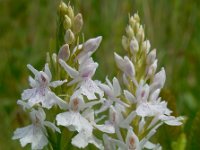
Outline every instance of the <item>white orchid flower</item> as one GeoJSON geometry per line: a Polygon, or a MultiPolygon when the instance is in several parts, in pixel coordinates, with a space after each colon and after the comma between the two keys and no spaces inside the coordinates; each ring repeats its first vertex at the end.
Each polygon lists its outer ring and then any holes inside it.
{"type": "Polygon", "coordinates": [[[81,115],[81,111],[84,109],[86,104],[84,102],[82,95],[77,92],[76,92],[71,96],[69,104],[69,111],[62,113],[58,114],[56,117],[57,124],[60,125],[67,127],[71,130],[75,130],[79,132],[83,130],[87,131],[87,132],[90,136],[92,133],[93,128],[89,121],[81,115]]]}
{"type": "Polygon", "coordinates": [[[160,145],[158,144],[154,144],[149,141],[149,139],[156,133],[156,129],[162,124],[159,124],[157,125],[147,133],[147,135],[140,140],[136,134],[134,132],[132,127],[130,125],[127,129],[127,135],[125,141],[122,139],[116,139],[110,138],[110,137],[106,135],[103,136],[106,137],[106,143],[104,140],[105,146],[106,147],[110,146],[108,147],[110,148],[111,146],[111,150],[114,150],[118,148],[118,150],[135,150],[150,149],[154,150],[160,148],[160,145]]]}
{"type": "Polygon", "coordinates": [[[114,127],[107,124],[103,125],[97,125],[94,119],[94,111],[90,108],[93,106],[101,102],[97,101],[94,101],[86,103],[85,104],[82,95],[78,92],[80,91],[76,91],[72,96],[70,100],[69,107],[69,111],[67,112],[61,113],[56,116],[57,124],[60,125],[67,127],[71,130],[75,130],[79,132],[78,133],[72,140],[72,144],[80,148],[84,148],[90,143],[94,144],[96,147],[101,149],[102,145],[102,142],[95,137],[92,133],[94,128],[96,128],[101,131],[107,133],[114,133],[114,127]]]}
{"type": "Polygon", "coordinates": [[[28,144],[30,143],[31,145],[31,149],[42,149],[48,144],[48,140],[47,136],[48,136],[45,126],[49,127],[50,128],[54,131],[60,132],[59,128],[58,128],[52,123],[48,121],[45,121],[46,116],[44,111],[42,109],[36,110],[33,109],[30,113],[30,116],[32,120],[32,124],[28,126],[21,128],[16,129],[12,138],[13,139],[20,139],[21,146],[24,147],[28,144]]]}
{"type": "Polygon", "coordinates": [[[99,36],[95,38],[92,38],[88,40],[84,43],[82,44],[80,44],[74,48],[73,53],[74,54],[77,50],[81,50],[77,57],[75,58],[78,60],[79,64],[82,64],[85,60],[89,59],[92,54],[96,51],[100,44],[102,40],[102,36],[99,36]]]}
{"type": "Polygon", "coordinates": [[[79,89],[83,95],[88,96],[86,97],[90,100],[97,99],[96,95],[94,94],[97,93],[101,98],[103,95],[103,91],[98,87],[96,82],[92,80],[92,78],[95,72],[97,67],[98,67],[98,64],[93,61],[91,57],[90,59],[87,59],[84,63],[80,64],[78,71],[71,67],[62,60],[60,59],[59,61],[61,65],[73,80],[67,84],[69,85],[69,86],[73,84],[78,83],[77,88],[78,89],[79,87],[79,89]]]}
{"type": "Polygon", "coordinates": [[[28,101],[28,103],[31,107],[36,104],[40,104],[41,102],[42,107],[49,109],[54,105],[58,105],[60,108],[65,109],[66,107],[66,102],[65,102],[53,93],[50,89],[50,87],[54,87],[54,88],[61,85],[66,82],[66,80],[62,81],[56,81],[50,82],[52,78],[52,76],[47,63],[46,63],[44,71],[40,71],[36,70],[33,66],[29,65],[27,65],[28,69],[35,75],[35,78],[29,77],[29,81],[30,85],[32,88],[30,89],[26,89],[22,94],[22,100],[27,101],[28,101]]]}
{"type": "Polygon", "coordinates": [[[102,99],[103,103],[102,107],[98,110],[96,112],[97,114],[107,110],[113,103],[113,102],[118,103],[125,107],[129,107],[129,105],[122,101],[121,100],[119,97],[121,94],[121,89],[118,79],[114,77],[113,80],[112,84],[108,78],[106,78],[106,82],[107,84],[100,83],[98,84],[100,88],[104,91],[105,95],[107,95],[107,99],[102,99]]]}
{"type": "Polygon", "coordinates": [[[119,69],[124,72],[124,74],[130,78],[130,79],[135,80],[135,69],[134,65],[128,57],[126,56],[123,58],[119,55],[116,53],[114,53],[116,63],[119,69]]]}

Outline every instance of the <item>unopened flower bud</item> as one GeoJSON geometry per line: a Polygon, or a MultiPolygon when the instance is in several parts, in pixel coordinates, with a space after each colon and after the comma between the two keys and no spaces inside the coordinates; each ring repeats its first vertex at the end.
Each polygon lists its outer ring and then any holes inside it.
{"type": "Polygon", "coordinates": [[[132,28],[134,28],[136,24],[136,21],[133,17],[132,15],[129,19],[129,24],[130,24],[132,28]]]}
{"type": "Polygon", "coordinates": [[[99,46],[102,40],[102,36],[99,36],[95,38],[92,38],[86,41],[83,45],[83,51],[86,52],[92,52],[96,51],[96,50],[99,46]]]}
{"type": "Polygon", "coordinates": [[[64,38],[66,43],[68,44],[72,44],[74,42],[75,38],[74,33],[69,29],[68,29],[65,34],[65,37],[64,38]]]}
{"type": "Polygon", "coordinates": [[[54,52],[52,55],[52,60],[56,65],[57,61],[57,56],[54,52]]]}
{"type": "Polygon", "coordinates": [[[67,16],[69,15],[65,15],[64,18],[63,25],[65,30],[69,29],[71,26],[71,19],[67,16]]]}
{"type": "Polygon", "coordinates": [[[138,87],[136,91],[136,97],[138,102],[146,102],[149,95],[149,85],[147,84],[143,85],[143,82],[141,82],[138,87]]]}
{"type": "Polygon", "coordinates": [[[142,46],[142,50],[147,54],[149,53],[151,45],[150,44],[149,40],[147,40],[143,42],[142,46]]]}
{"type": "Polygon", "coordinates": [[[74,12],[71,6],[72,5],[68,5],[67,12],[67,14],[70,18],[72,21],[74,18],[74,12]]]}
{"type": "Polygon", "coordinates": [[[83,21],[82,14],[78,13],[75,17],[74,19],[73,30],[75,33],[79,33],[81,30],[83,25],[83,21]]]}
{"type": "Polygon", "coordinates": [[[150,65],[155,61],[156,57],[156,49],[154,49],[148,54],[147,58],[147,62],[146,60],[147,65],[150,65]]]}
{"type": "Polygon", "coordinates": [[[67,61],[69,59],[70,55],[69,45],[68,44],[64,44],[60,49],[58,55],[58,59],[63,59],[61,60],[67,61]]]}
{"type": "Polygon", "coordinates": [[[129,49],[128,48],[128,38],[126,36],[122,36],[122,45],[125,50],[129,49]]]}
{"type": "Polygon", "coordinates": [[[166,78],[166,76],[164,68],[161,68],[161,72],[160,70],[159,72],[155,74],[152,84],[150,86],[150,91],[152,92],[156,90],[156,89],[160,89],[163,88],[166,78]]]}
{"type": "Polygon", "coordinates": [[[127,76],[132,79],[134,79],[135,75],[135,69],[134,65],[131,61],[126,55],[124,58],[124,59],[116,53],[114,53],[116,63],[119,69],[121,69],[126,75],[127,76]]]}
{"type": "Polygon", "coordinates": [[[130,45],[130,51],[132,54],[136,54],[137,53],[139,49],[139,45],[137,40],[135,38],[131,40],[130,45]]]}
{"type": "Polygon", "coordinates": [[[144,40],[144,36],[145,38],[144,34],[144,30],[141,24],[138,30],[137,29],[137,33],[136,37],[139,43],[144,40]]]}
{"type": "Polygon", "coordinates": [[[157,60],[155,60],[153,64],[151,64],[148,68],[147,75],[148,77],[152,77],[155,73],[157,68],[157,60]]]}
{"type": "Polygon", "coordinates": [[[59,10],[62,14],[66,14],[67,12],[68,7],[67,6],[62,0],[59,5],[59,10]]]}
{"type": "Polygon", "coordinates": [[[136,22],[135,26],[134,27],[134,28],[136,32],[136,34],[139,30],[140,26],[140,24],[136,22]]]}
{"type": "Polygon", "coordinates": [[[128,36],[129,38],[130,36],[130,38],[134,36],[134,32],[130,25],[129,24],[126,28],[126,32],[128,36]]]}
{"type": "Polygon", "coordinates": [[[150,101],[152,102],[157,100],[159,96],[160,92],[160,89],[155,90],[153,93],[151,93],[149,100],[150,101]]]}
{"type": "Polygon", "coordinates": [[[138,14],[139,13],[135,13],[133,17],[135,21],[136,20],[139,24],[140,21],[140,18],[138,14]]]}

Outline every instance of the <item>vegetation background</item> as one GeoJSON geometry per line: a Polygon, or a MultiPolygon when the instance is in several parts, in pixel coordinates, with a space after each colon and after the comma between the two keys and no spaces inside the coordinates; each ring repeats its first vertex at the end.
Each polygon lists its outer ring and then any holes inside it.
{"type": "MultiPolygon", "coordinates": [[[[165,87],[162,93],[163,97],[168,101],[169,107],[175,111],[175,114],[183,115],[187,117],[184,127],[176,128],[162,127],[157,137],[166,150],[174,149],[179,150],[187,149],[194,150],[200,150],[200,144],[199,140],[200,130],[200,41],[200,1],[196,0],[123,0],[71,0],[71,4],[74,5],[75,11],[83,13],[84,25],[83,31],[86,39],[99,35],[103,35],[103,42],[94,57],[99,62],[100,66],[97,71],[96,78],[103,81],[106,74],[111,78],[116,74],[116,68],[113,57],[113,51],[123,54],[121,43],[121,38],[124,33],[124,29],[128,21],[128,14],[132,14],[138,12],[141,18],[141,22],[145,25],[145,29],[147,36],[151,43],[152,47],[157,49],[159,64],[159,68],[163,65],[166,69],[167,79],[165,87]]],[[[38,68],[42,67],[45,61],[46,52],[51,49],[56,36],[56,16],[59,0],[33,0],[35,1],[20,0],[16,1],[12,0],[0,0],[0,120],[0,150],[6,150],[21,149],[19,142],[11,139],[13,132],[17,127],[22,126],[26,123],[26,116],[17,105],[16,102],[20,97],[21,92],[28,87],[27,79],[29,72],[26,67],[26,64],[30,63],[38,68]]]]}

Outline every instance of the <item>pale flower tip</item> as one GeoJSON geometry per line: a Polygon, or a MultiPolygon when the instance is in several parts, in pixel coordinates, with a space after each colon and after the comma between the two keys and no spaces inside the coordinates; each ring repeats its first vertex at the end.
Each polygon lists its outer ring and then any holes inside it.
{"type": "Polygon", "coordinates": [[[66,62],[68,60],[70,56],[70,52],[69,45],[68,44],[64,44],[60,49],[58,53],[58,58],[61,59],[65,60],[66,62]]]}

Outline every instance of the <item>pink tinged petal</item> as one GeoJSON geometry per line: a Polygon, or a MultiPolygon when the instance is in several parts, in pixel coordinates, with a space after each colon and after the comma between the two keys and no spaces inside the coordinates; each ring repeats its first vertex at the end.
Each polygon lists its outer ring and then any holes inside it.
{"type": "Polygon", "coordinates": [[[118,125],[123,118],[123,117],[120,110],[116,109],[111,105],[109,111],[109,119],[110,123],[114,125],[118,125]]]}
{"type": "Polygon", "coordinates": [[[48,76],[45,72],[41,71],[37,74],[36,78],[38,79],[40,85],[45,86],[43,87],[47,87],[47,86],[50,81],[49,77],[48,76]]]}
{"type": "Polygon", "coordinates": [[[127,56],[124,57],[124,59],[116,53],[114,53],[115,57],[115,60],[119,69],[121,69],[126,75],[132,79],[134,78],[135,74],[135,69],[133,64],[127,56]]]}
{"type": "Polygon", "coordinates": [[[99,37],[90,39],[83,44],[83,49],[79,54],[77,57],[77,58],[79,62],[80,65],[82,62],[83,62],[93,54],[99,46],[101,42],[102,38],[100,35],[99,37]]]}
{"type": "Polygon", "coordinates": [[[92,52],[96,51],[96,50],[99,46],[102,40],[102,36],[98,36],[98,37],[90,39],[83,44],[83,51],[90,52],[92,52]]]}
{"type": "Polygon", "coordinates": [[[120,69],[123,71],[124,69],[124,61],[122,57],[116,53],[114,53],[115,60],[118,67],[120,69]]]}
{"type": "Polygon", "coordinates": [[[142,43],[142,48],[145,52],[147,55],[149,53],[151,45],[150,44],[149,40],[147,40],[142,43]]]}
{"type": "Polygon", "coordinates": [[[153,64],[150,65],[147,69],[147,77],[151,77],[155,74],[157,67],[157,59],[156,59],[153,64]]]}
{"type": "Polygon", "coordinates": [[[147,65],[150,65],[155,61],[156,57],[156,49],[153,49],[148,55],[146,60],[148,61],[146,61],[147,65]]]}
{"type": "Polygon", "coordinates": [[[124,90],[124,93],[125,97],[131,104],[136,103],[137,103],[137,101],[134,95],[131,94],[133,93],[128,92],[130,91],[124,90]]]}
{"type": "Polygon", "coordinates": [[[28,64],[27,66],[30,71],[36,76],[38,76],[36,75],[40,72],[39,71],[35,69],[32,65],[28,64]]]}
{"type": "Polygon", "coordinates": [[[138,87],[136,93],[137,101],[140,103],[147,102],[147,99],[149,95],[149,88],[148,84],[146,84],[143,86],[142,82],[138,87]]]}
{"type": "Polygon", "coordinates": [[[70,110],[75,111],[73,112],[78,112],[83,109],[84,109],[85,104],[83,99],[82,95],[78,95],[80,94],[76,91],[77,92],[73,92],[75,93],[71,96],[69,104],[70,110]]]}
{"type": "Polygon", "coordinates": [[[113,80],[113,88],[115,97],[119,96],[121,93],[121,89],[118,79],[114,77],[113,80]]]}
{"type": "Polygon", "coordinates": [[[92,76],[93,76],[95,72],[97,67],[98,67],[98,64],[93,62],[92,60],[92,62],[88,62],[81,64],[79,69],[80,75],[82,78],[92,78],[92,76]]]}
{"type": "Polygon", "coordinates": [[[100,44],[102,40],[102,36],[98,36],[98,37],[87,40],[83,45],[83,52],[80,54],[85,55],[83,54],[87,53],[91,52],[92,53],[96,51],[100,44]]]}
{"type": "Polygon", "coordinates": [[[50,82],[52,78],[52,75],[49,68],[49,66],[46,62],[45,66],[45,70],[44,71],[47,75],[49,79],[50,82]]]}
{"type": "Polygon", "coordinates": [[[155,89],[159,89],[163,88],[166,78],[166,76],[164,68],[162,68],[161,71],[155,74],[152,84],[150,86],[150,90],[151,92],[157,90],[155,89]]]}
{"type": "Polygon", "coordinates": [[[128,149],[133,150],[137,150],[141,149],[139,144],[140,144],[138,137],[137,137],[133,131],[132,127],[129,127],[126,139],[126,144],[128,148],[128,149]]]}
{"type": "Polygon", "coordinates": [[[125,72],[127,75],[128,76],[132,79],[134,78],[135,74],[135,69],[133,64],[130,59],[126,56],[124,58],[125,68],[125,72]]]}
{"type": "Polygon", "coordinates": [[[59,62],[60,64],[69,75],[71,78],[76,78],[79,74],[79,72],[65,63],[63,60],[59,59],[59,62]]]}
{"type": "Polygon", "coordinates": [[[66,61],[68,60],[70,56],[70,52],[69,45],[68,44],[64,44],[60,49],[58,53],[58,58],[63,60],[66,61]]]}
{"type": "Polygon", "coordinates": [[[66,80],[62,80],[64,81],[58,80],[60,81],[54,81],[50,83],[49,84],[50,87],[54,87],[54,88],[58,86],[60,86],[68,81],[66,80]]]}
{"type": "Polygon", "coordinates": [[[139,45],[137,40],[136,39],[132,39],[130,43],[130,52],[134,55],[138,52],[139,48],[139,45]]]}

